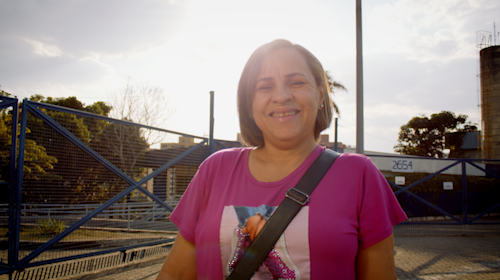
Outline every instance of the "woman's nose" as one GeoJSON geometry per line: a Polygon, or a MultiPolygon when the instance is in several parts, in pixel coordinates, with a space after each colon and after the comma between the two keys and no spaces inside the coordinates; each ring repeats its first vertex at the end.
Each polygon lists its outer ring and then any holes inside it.
{"type": "Polygon", "coordinates": [[[285,86],[282,85],[277,87],[273,95],[273,102],[282,103],[284,103],[292,99],[292,96],[289,90],[286,86],[285,86]]]}

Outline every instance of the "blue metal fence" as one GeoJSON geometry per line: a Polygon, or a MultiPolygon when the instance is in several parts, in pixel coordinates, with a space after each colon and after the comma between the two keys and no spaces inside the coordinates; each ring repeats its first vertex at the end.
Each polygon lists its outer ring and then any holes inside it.
{"type": "Polygon", "coordinates": [[[12,271],[12,267],[15,262],[17,248],[16,244],[19,241],[12,234],[16,230],[15,226],[19,218],[16,214],[17,212],[16,205],[19,203],[16,199],[14,190],[16,186],[16,168],[17,136],[18,112],[18,100],[15,98],[0,96],[0,110],[6,109],[11,109],[12,116],[11,131],[11,147],[9,163],[10,165],[8,182],[3,181],[1,187],[4,188],[8,185],[9,191],[8,226],[8,251],[7,264],[3,262],[0,263],[0,273],[6,273],[12,271]]]}
{"type": "MultiPolygon", "coordinates": [[[[450,162],[447,166],[414,182],[407,186],[403,187],[390,180],[387,180],[390,185],[397,190],[393,193],[401,200],[401,195],[405,194],[419,202],[425,207],[429,207],[439,213],[443,216],[453,220],[452,224],[483,224],[478,220],[487,214],[498,213],[500,208],[500,196],[496,196],[494,195],[500,193],[500,177],[489,170],[478,165],[477,162],[488,162],[491,164],[500,164],[500,160],[468,159],[467,158],[457,159],[449,158],[451,159],[438,159],[450,162]],[[428,181],[442,174],[446,171],[457,165],[461,166],[461,199],[458,203],[455,208],[461,208],[461,212],[460,215],[446,211],[441,207],[428,201],[428,200],[422,197],[424,195],[418,195],[410,191],[411,189],[424,184],[428,181]],[[469,200],[470,193],[468,192],[467,165],[482,171],[489,177],[496,179],[496,186],[494,191],[485,195],[490,196],[490,200],[494,202],[487,209],[478,214],[471,214],[469,210],[470,201],[469,200]],[[474,216],[469,219],[470,215],[474,216]]],[[[398,156],[398,158],[415,159],[419,157],[412,157],[398,156]]],[[[488,223],[500,224],[500,220],[496,220],[488,223]]],[[[429,223],[424,221],[420,221],[418,222],[405,222],[408,223],[429,223]]],[[[404,210],[408,210],[402,202],[404,210]]],[[[385,157],[380,155],[376,156],[385,157]]],[[[443,193],[440,194],[444,197],[443,193]]],[[[392,156],[384,156],[388,157],[392,156]]]]}
{"type": "Polygon", "coordinates": [[[140,247],[169,243],[175,235],[176,226],[168,222],[168,215],[173,210],[172,205],[166,204],[168,193],[164,190],[161,198],[148,189],[149,184],[154,186],[156,177],[167,176],[172,180],[170,188],[188,185],[182,180],[194,174],[181,174],[186,166],[197,166],[210,152],[206,138],[143,125],[55,105],[24,100],[22,104],[19,139],[19,150],[16,164],[18,99],[1,97],[0,109],[9,108],[12,113],[11,173],[9,185],[11,193],[8,209],[8,263],[2,262],[0,273],[11,273],[15,270],[22,270],[30,267],[106,254],[140,247]],[[189,137],[197,140],[189,147],[162,150],[152,149],[142,135],[144,131],[153,132],[171,141],[177,137],[189,137]],[[109,128],[109,137],[105,139],[108,150],[99,148],[92,142],[100,139],[77,126],[89,120],[99,122],[103,129],[109,128]],[[142,142],[143,150],[126,147],[132,139],[142,142]],[[125,149],[128,153],[117,154],[114,147],[125,149]],[[99,185],[92,185],[92,177],[100,180],[99,185]],[[39,145],[40,138],[45,140],[45,145],[39,145]],[[39,176],[27,175],[26,170],[39,176]],[[95,192],[83,192],[81,188],[90,190],[95,192]],[[49,203],[60,200],[67,203],[49,203]],[[119,140],[117,132],[122,133],[119,140]],[[89,204],[88,200],[98,202],[89,204]],[[69,174],[60,174],[65,170],[69,174]],[[96,199],[99,195],[105,199],[96,199]],[[172,170],[177,170],[176,176],[172,170]]]}
{"type": "MultiPolygon", "coordinates": [[[[110,118],[105,116],[48,104],[23,100],[18,138],[18,99],[0,96],[0,109],[10,109],[12,114],[10,172],[9,180],[2,183],[2,187],[8,186],[10,190],[9,204],[0,205],[0,212],[8,222],[8,236],[7,249],[0,265],[0,273],[10,273],[36,266],[90,257],[152,245],[170,244],[177,228],[167,220],[169,215],[200,163],[214,150],[230,147],[233,143],[201,137],[110,118]],[[153,132],[170,141],[178,137],[187,137],[195,140],[191,146],[162,149],[154,148],[140,136],[141,131],[153,132]],[[85,122],[93,124],[97,129],[90,131],[81,128],[85,122]],[[142,150],[131,149],[129,145],[143,145],[142,150]]],[[[466,164],[479,169],[499,181],[500,177],[475,163],[482,160],[468,159],[448,159],[451,164],[405,187],[400,186],[389,180],[389,184],[396,189],[395,194],[399,199],[404,194],[459,224],[475,224],[488,213],[499,212],[500,198],[485,211],[469,218],[466,164]],[[457,165],[462,165],[461,217],[425,199],[411,190],[457,165]]],[[[211,116],[211,132],[213,132],[213,120],[211,116]]],[[[500,161],[488,160],[495,163],[500,161]]]]}

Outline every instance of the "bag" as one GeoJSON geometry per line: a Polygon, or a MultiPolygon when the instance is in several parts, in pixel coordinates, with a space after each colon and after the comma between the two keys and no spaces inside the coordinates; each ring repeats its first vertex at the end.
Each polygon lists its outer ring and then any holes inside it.
{"type": "Polygon", "coordinates": [[[272,216],[271,216],[255,239],[246,250],[242,258],[236,265],[227,280],[233,280],[250,279],[258,269],[288,225],[304,205],[308,204],[310,195],[333,164],[339,154],[326,148],[311,165],[294,188],[287,190],[285,197],[272,216]]]}

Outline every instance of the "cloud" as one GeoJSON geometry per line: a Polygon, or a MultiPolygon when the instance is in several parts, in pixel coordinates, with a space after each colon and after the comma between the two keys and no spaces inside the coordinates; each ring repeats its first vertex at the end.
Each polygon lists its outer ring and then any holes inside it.
{"type": "Polygon", "coordinates": [[[477,50],[474,43],[475,31],[484,29],[486,24],[492,27],[493,21],[500,10],[500,1],[449,0],[435,1],[411,0],[401,0],[373,7],[367,14],[366,27],[366,44],[371,46],[366,51],[373,53],[396,53],[405,54],[406,58],[422,62],[433,60],[443,62],[466,57],[475,57],[477,50]]]}
{"type": "MultiPolygon", "coordinates": [[[[355,145],[356,106],[355,5],[347,1],[315,1],[257,0],[250,2],[223,0],[206,1],[202,0],[92,1],[0,0],[0,83],[5,91],[26,97],[35,93],[53,97],[74,96],[86,103],[106,100],[106,95],[119,87],[121,78],[129,77],[163,87],[177,113],[171,119],[170,128],[192,134],[202,135],[206,132],[210,89],[216,91],[216,137],[233,138],[238,129],[235,94],[240,73],[248,57],[258,46],[277,38],[286,38],[309,49],[332,75],[349,89],[349,93],[338,92],[334,98],[341,110],[339,141],[355,145]]],[[[414,116],[449,110],[459,114],[477,115],[476,61],[478,56],[476,30],[491,29],[500,9],[500,1],[484,0],[445,0],[435,1],[413,0],[376,0],[363,2],[365,125],[367,149],[390,151],[396,142],[398,128],[414,116]],[[372,138],[371,134],[383,139],[372,138]]],[[[333,128],[326,132],[333,136],[333,128]]]]}
{"type": "Polygon", "coordinates": [[[27,42],[31,44],[34,50],[35,54],[42,56],[53,57],[57,57],[62,55],[62,52],[56,45],[48,44],[38,41],[35,40],[25,39],[27,42]]]}
{"type": "MultiPolygon", "coordinates": [[[[151,47],[165,43],[182,28],[183,24],[182,18],[185,11],[185,4],[151,0],[147,1],[118,0],[90,1],[62,1],[27,0],[23,1],[0,1],[0,25],[2,26],[1,37],[9,36],[11,40],[22,40],[39,44],[35,51],[40,52],[40,46],[50,46],[52,55],[54,50],[77,57],[83,57],[93,53],[109,55],[115,55],[147,50],[151,47]]],[[[47,54],[46,48],[41,52],[47,54]]]]}
{"type": "Polygon", "coordinates": [[[422,62],[404,59],[404,54],[395,55],[389,54],[381,54],[377,55],[367,55],[365,62],[365,102],[367,110],[375,107],[378,114],[388,116],[384,121],[390,123],[397,111],[397,118],[404,118],[408,120],[413,116],[424,113],[437,113],[444,110],[452,111],[458,114],[466,114],[477,119],[478,92],[477,67],[477,60],[469,58],[456,59],[440,63],[433,61],[422,62]]]}
{"type": "MultiPolygon", "coordinates": [[[[20,1],[0,1],[0,55],[1,59],[0,70],[0,83],[4,88],[21,97],[27,97],[33,94],[40,94],[53,97],[76,95],[83,100],[92,95],[102,100],[109,88],[110,83],[115,84],[119,77],[113,77],[117,72],[116,66],[107,62],[117,62],[116,58],[129,58],[166,44],[183,29],[186,1],[159,1],[153,0],[141,1],[123,0],[85,1],[81,0],[71,1],[26,0],[20,1]]],[[[130,75],[126,73],[122,77],[130,75]]]]}

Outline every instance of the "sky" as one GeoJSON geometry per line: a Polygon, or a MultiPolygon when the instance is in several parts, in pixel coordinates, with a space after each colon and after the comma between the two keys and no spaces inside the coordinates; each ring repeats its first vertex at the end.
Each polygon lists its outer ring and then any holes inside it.
{"type": "MultiPolygon", "coordinates": [[[[334,79],[346,87],[348,92],[337,92],[333,98],[340,110],[338,140],[354,147],[356,142],[356,0],[258,0],[250,1],[228,0],[102,0],[98,1],[68,0],[1,0],[0,8],[0,88],[22,99],[38,94],[48,97],[64,97],[75,96],[87,106],[101,100],[111,105],[111,96],[119,92],[127,80],[161,88],[166,101],[163,107],[171,113],[163,128],[188,134],[207,136],[209,131],[209,115],[210,91],[215,91],[215,139],[235,140],[239,129],[236,104],[236,88],[244,65],[253,51],[261,45],[281,37],[305,47],[315,55],[334,79]]],[[[478,66],[479,53],[477,31],[484,30],[494,34],[494,23],[500,26],[500,0],[372,0],[362,2],[364,89],[364,151],[394,152],[400,126],[406,124],[412,117],[448,111],[469,116],[469,120],[480,125],[478,66]]],[[[325,131],[333,143],[334,131],[333,125],[325,131]]]]}

